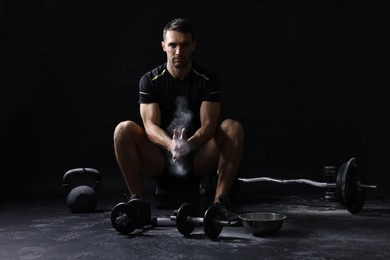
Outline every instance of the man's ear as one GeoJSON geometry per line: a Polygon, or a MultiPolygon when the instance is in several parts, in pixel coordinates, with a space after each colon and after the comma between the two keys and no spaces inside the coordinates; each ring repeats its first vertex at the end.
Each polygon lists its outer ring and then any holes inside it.
{"type": "Polygon", "coordinates": [[[193,47],[192,51],[195,51],[196,47],[196,41],[193,41],[193,47]]]}
{"type": "Polygon", "coordinates": [[[166,51],[165,48],[165,42],[163,40],[161,43],[162,48],[164,52],[166,51]]]}

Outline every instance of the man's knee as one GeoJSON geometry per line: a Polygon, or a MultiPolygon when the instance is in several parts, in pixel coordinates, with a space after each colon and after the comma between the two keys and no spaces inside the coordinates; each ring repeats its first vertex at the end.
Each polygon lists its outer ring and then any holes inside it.
{"type": "Polygon", "coordinates": [[[244,138],[244,130],[242,125],[239,121],[232,119],[227,119],[222,122],[221,127],[222,131],[229,137],[236,138],[239,140],[243,140],[244,138]]]}
{"type": "Polygon", "coordinates": [[[132,121],[128,120],[127,121],[123,121],[118,124],[115,128],[114,133],[114,139],[115,143],[120,142],[126,141],[130,141],[134,139],[136,135],[139,135],[141,130],[140,126],[136,123],[132,121]]]}

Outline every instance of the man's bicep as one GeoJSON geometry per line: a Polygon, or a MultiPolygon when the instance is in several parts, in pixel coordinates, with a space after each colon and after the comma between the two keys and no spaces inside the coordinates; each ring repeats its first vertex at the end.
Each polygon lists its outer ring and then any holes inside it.
{"type": "Polygon", "coordinates": [[[214,102],[204,101],[201,106],[200,113],[201,124],[211,124],[216,126],[220,117],[221,107],[219,102],[214,102]]]}
{"type": "Polygon", "coordinates": [[[159,105],[156,103],[141,103],[140,106],[140,111],[141,117],[143,121],[145,127],[147,127],[148,124],[154,124],[159,126],[161,121],[160,110],[159,105]]]}

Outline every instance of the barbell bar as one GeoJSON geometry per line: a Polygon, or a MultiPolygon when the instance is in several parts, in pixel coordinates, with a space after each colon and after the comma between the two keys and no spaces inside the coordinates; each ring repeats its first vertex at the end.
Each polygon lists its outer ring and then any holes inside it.
{"type": "MultiPolygon", "coordinates": [[[[267,177],[257,177],[253,178],[237,178],[239,181],[251,183],[249,182],[259,182],[266,181],[280,183],[284,184],[291,183],[299,183],[306,184],[322,188],[335,188],[337,187],[337,183],[329,183],[319,182],[308,179],[279,179],[267,177]]],[[[376,189],[378,185],[371,185],[359,183],[357,183],[357,187],[361,188],[370,189],[376,189]]]]}

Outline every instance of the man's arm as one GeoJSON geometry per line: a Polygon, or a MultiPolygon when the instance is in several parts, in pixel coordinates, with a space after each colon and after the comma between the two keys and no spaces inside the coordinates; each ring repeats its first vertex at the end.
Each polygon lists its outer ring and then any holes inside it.
{"type": "Polygon", "coordinates": [[[140,106],[140,113],[142,118],[146,133],[148,137],[151,141],[164,149],[170,151],[172,146],[172,140],[163,129],[160,128],[161,119],[161,115],[159,105],[156,103],[143,104],[143,102],[140,106]]]}
{"type": "Polygon", "coordinates": [[[194,134],[194,135],[189,138],[188,141],[192,150],[197,148],[204,144],[214,137],[217,127],[219,120],[221,109],[220,102],[214,102],[204,101],[201,106],[200,111],[200,116],[201,126],[194,134]]]}

